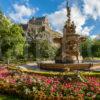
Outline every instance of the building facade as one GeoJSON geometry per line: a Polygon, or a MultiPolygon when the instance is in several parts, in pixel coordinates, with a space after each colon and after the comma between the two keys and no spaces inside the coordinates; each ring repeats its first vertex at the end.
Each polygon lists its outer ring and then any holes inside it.
{"type": "Polygon", "coordinates": [[[53,38],[62,36],[60,34],[60,33],[53,31],[52,28],[51,28],[48,20],[47,17],[36,17],[38,18],[32,17],[34,18],[30,19],[28,23],[23,25],[22,26],[25,32],[26,38],[27,36],[28,41],[31,41],[37,39],[47,40],[51,42],[53,42],[53,38]]]}

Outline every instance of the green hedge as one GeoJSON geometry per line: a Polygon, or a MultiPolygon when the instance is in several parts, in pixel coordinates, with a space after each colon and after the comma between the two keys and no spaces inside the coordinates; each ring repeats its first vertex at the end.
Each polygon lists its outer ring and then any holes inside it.
{"type": "MultiPolygon", "coordinates": [[[[23,70],[19,69],[21,70],[17,69],[15,68],[17,67],[9,67],[9,69],[14,70],[19,70],[19,71],[27,73],[32,74],[32,73],[46,76],[71,76],[78,75],[76,74],[78,73],[73,71],[74,72],[70,71],[72,72],[53,72],[49,71],[51,72],[41,71],[27,70],[23,70]]],[[[86,72],[80,71],[80,75],[81,74],[84,76],[90,76],[93,77],[91,76],[100,77],[100,72],[86,72]]]]}

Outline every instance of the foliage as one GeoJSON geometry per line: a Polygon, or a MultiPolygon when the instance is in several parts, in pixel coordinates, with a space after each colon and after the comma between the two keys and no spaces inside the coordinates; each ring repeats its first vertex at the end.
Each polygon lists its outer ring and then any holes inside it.
{"type": "Polygon", "coordinates": [[[41,60],[46,59],[54,59],[56,50],[57,48],[52,45],[48,40],[35,40],[31,42],[29,48],[29,52],[30,54],[28,55],[34,55],[32,56],[36,59],[43,59],[41,60]]]}
{"type": "Polygon", "coordinates": [[[94,42],[92,48],[92,52],[94,57],[100,57],[100,40],[94,40],[94,42]]]}
{"type": "Polygon", "coordinates": [[[37,59],[41,60],[39,59],[45,60],[50,59],[50,60],[54,59],[55,53],[57,48],[54,46],[53,46],[51,41],[52,33],[48,33],[50,32],[44,30],[44,28],[36,28],[35,30],[31,27],[35,27],[31,24],[29,24],[30,28],[28,32],[27,30],[27,36],[26,37],[29,45],[28,48],[28,56],[29,58],[33,58],[35,60],[39,60],[37,59]]]}
{"type": "Polygon", "coordinates": [[[87,37],[85,42],[82,43],[80,47],[81,47],[81,51],[82,55],[84,58],[87,57],[91,57],[92,55],[91,47],[93,43],[92,39],[88,37],[87,37]]]}
{"type": "Polygon", "coordinates": [[[23,29],[18,25],[13,23],[5,16],[1,13],[0,14],[0,20],[1,18],[0,23],[0,48],[1,46],[0,51],[1,55],[2,54],[1,58],[9,59],[9,61],[12,57],[15,58],[20,55],[23,55],[23,50],[25,39],[22,35],[23,31],[23,29]]]}
{"type": "Polygon", "coordinates": [[[81,49],[82,56],[85,58],[86,57],[100,57],[100,40],[94,40],[88,37],[87,37],[86,41],[82,43],[80,47],[81,49]]]}

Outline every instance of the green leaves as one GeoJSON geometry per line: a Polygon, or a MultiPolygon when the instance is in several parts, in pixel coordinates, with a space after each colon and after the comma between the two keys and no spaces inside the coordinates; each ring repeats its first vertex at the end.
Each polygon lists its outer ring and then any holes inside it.
{"type": "Polygon", "coordinates": [[[56,50],[57,48],[52,45],[52,44],[47,41],[49,40],[34,40],[30,43],[29,47],[29,51],[30,55],[32,55],[36,58],[43,59],[41,60],[46,59],[54,59],[56,50]]]}
{"type": "Polygon", "coordinates": [[[85,42],[81,44],[81,51],[82,55],[84,58],[87,57],[100,57],[100,40],[93,40],[90,38],[88,36],[85,42]]]}
{"type": "Polygon", "coordinates": [[[25,42],[25,37],[22,36],[23,30],[19,25],[13,23],[5,16],[1,13],[0,14],[0,44],[2,45],[0,45],[2,53],[2,57],[3,55],[2,59],[3,58],[9,59],[13,57],[11,56],[15,57],[23,54],[23,50],[25,42]]]}

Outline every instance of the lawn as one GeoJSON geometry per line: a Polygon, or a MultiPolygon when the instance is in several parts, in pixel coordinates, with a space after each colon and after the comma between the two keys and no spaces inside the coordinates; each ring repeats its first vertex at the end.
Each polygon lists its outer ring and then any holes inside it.
{"type": "Polygon", "coordinates": [[[21,100],[15,97],[4,95],[0,95],[0,100],[21,100]]]}

